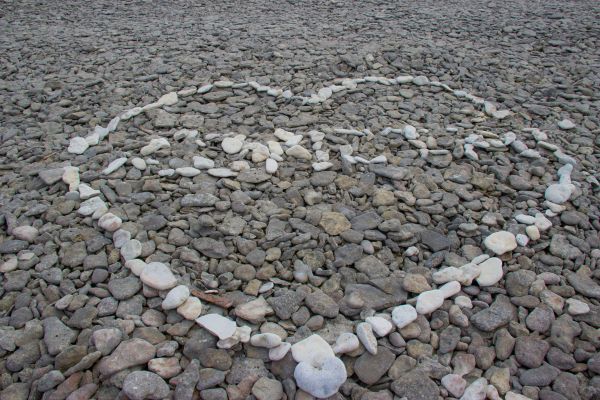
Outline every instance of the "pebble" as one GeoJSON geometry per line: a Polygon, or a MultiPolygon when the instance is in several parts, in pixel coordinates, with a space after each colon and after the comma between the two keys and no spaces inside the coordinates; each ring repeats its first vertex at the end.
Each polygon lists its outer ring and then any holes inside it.
{"type": "Polygon", "coordinates": [[[140,278],[143,283],[155,289],[162,290],[172,289],[177,283],[177,278],[173,274],[167,265],[159,262],[150,262],[141,270],[140,278]]]}
{"type": "Polygon", "coordinates": [[[177,307],[177,313],[183,317],[188,320],[196,320],[200,315],[202,311],[203,307],[201,302],[198,298],[190,296],[183,303],[177,307]]]}
{"type": "Polygon", "coordinates": [[[417,319],[418,316],[417,311],[413,306],[406,304],[399,306],[395,307],[392,312],[392,319],[397,328],[401,329],[408,325],[417,319]]]}
{"type": "Polygon", "coordinates": [[[559,129],[560,128],[563,130],[569,130],[575,128],[575,124],[571,121],[567,119],[564,119],[558,122],[559,129]]]}
{"type": "Polygon", "coordinates": [[[486,248],[498,255],[501,255],[510,251],[514,250],[517,246],[515,235],[507,231],[501,231],[490,234],[483,242],[486,248]]]}
{"type": "Polygon", "coordinates": [[[70,142],[69,146],[67,150],[67,151],[72,154],[83,154],[89,147],[89,145],[85,138],[79,137],[75,137],[70,140],[70,142]]]}
{"type": "Polygon", "coordinates": [[[346,380],[347,377],[345,364],[339,359],[333,356],[323,359],[317,367],[307,362],[299,362],[294,371],[294,377],[298,387],[316,398],[323,399],[331,396],[335,394],[346,380]]]}
{"type": "Polygon", "coordinates": [[[379,316],[374,316],[372,317],[367,317],[366,322],[370,324],[373,330],[378,336],[382,337],[386,336],[393,331],[394,328],[391,322],[384,318],[379,316]]]}
{"type": "Polygon", "coordinates": [[[356,350],[360,347],[360,343],[358,337],[352,333],[344,332],[338,336],[336,342],[332,348],[335,354],[339,354],[350,353],[356,350]]]}
{"type": "Polygon", "coordinates": [[[111,213],[107,213],[100,217],[98,221],[98,226],[103,229],[109,232],[114,232],[120,228],[122,224],[121,218],[111,213]]]}
{"type": "Polygon", "coordinates": [[[117,170],[127,162],[127,157],[121,157],[116,159],[109,163],[109,165],[101,172],[105,175],[109,175],[117,170]]]}
{"type": "Polygon", "coordinates": [[[481,272],[476,279],[478,285],[482,287],[493,286],[501,280],[503,276],[502,262],[498,257],[493,257],[488,259],[483,262],[478,266],[481,272]]]}
{"type": "Polygon", "coordinates": [[[187,286],[183,285],[180,285],[175,287],[168,292],[161,305],[164,310],[168,310],[175,309],[184,303],[188,298],[190,296],[190,292],[187,286]]]}
{"type": "Polygon", "coordinates": [[[573,189],[573,185],[569,183],[559,183],[550,185],[546,190],[544,195],[545,199],[553,203],[558,204],[562,204],[568,201],[572,195],[573,189]]]}
{"type": "Polygon", "coordinates": [[[416,310],[418,314],[429,314],[438,309],[443,304],[444,298],[444,293],[439,290],[432,290],[421,293],[417,298],[416,310]]]}
{"type": "Polygon", "coordinates": [[[373,354],[377,354],[377,340],[373,332],[373,328],[370,324],[366,322],[361,322],[356,327],[356,334],[362,344],[369,353],[373,354]]]}
{"type": "Polygon", "coordinates": [[[243,146],[243,141],[236,137],[234,138],[224,138],[221,144],[223,151],[228,154],[236,154],[236,153],[240,152],[243,146]]]}
{"type": "Polygon", "coordinates": [[[227,339],[231,337],[235,334],[236,330],[236,323],[233,321],[227,318],[217,314],[208,314],[200,317],[196,319],[196,323],[202,327],[206,329],[211,333],[216,336],[221,340],[227,339]]]}
{"type": "Polygon", "coordinates": [[[127,376],[123,382],[123,392],[130,400],[142,400],[146,399],[159,400],[166,398],[169,393],[169,387],[163,379],[158,375],[154,373],[146,371],[134,371],[127,375],[127,376]]]}
{"type": "Polygon", "coordinates": [[[278,335],[271,333],[262,333],[253,336],[250,338],[250,342],[253,346],[266,348],[268,349],[272,349],[281,345],[282,341],[278,335]]]}

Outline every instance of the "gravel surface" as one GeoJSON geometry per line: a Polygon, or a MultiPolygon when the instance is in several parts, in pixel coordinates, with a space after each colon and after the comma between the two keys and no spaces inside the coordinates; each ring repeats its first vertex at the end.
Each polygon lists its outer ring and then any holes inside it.
{"type": "Polygon", "coordinates": [[[4,2],[0,8],[0,399],[276,399],[344,398],[360,400],[481,399],[590,400],[600,398],[600,137],[599,133],[600,7],[592,1],[407,3],[310,1],[264,2],[4,2]]]}

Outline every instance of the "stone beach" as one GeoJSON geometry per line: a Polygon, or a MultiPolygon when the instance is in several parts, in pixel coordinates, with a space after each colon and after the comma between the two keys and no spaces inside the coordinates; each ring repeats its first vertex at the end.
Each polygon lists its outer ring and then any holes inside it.
{"type": "Polygon", "coordinates": [[[130,399],[301,400],[308,399],[397,400],[462,399],[594,400],[600,398],[600,160],[598,30],[599,7],[592,2],[477,2],[394,4],[379,2],[187,2],[118,4],[66,2],[59,7],[25,0],[0,9],[3,54],[0,93],[3,110],[0,137],[0,399],[130,399]]]}

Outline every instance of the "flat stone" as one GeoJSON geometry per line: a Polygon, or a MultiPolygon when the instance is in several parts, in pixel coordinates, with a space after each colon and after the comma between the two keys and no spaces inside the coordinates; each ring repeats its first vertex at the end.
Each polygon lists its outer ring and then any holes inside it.
{"type": "Polygon", "coordinates": [[[190,292],[188,287],[184,285],[180,285],[171,289],[163,301],[161,305],[164,310],[169,310],[174,309],[178,307],[184,303],[188,298],[190,296],[190,292]]]}
{"type": "Polygon", "coordinates": [[[515,235],[507,231],[500,231],[492,234],[487,237],[484,241],[485,246],[496,254],[501,255],[507,252],[514,250],[517,246],[515,235]]]}
{"type": "Polygon", "coordinates": [[[450,246],[450,241],[447,236],[440,233],[436,231],[430,230],[426,230],[420,233],[421,237],[421,241],[427,246],[434,252],[436,252],[448,249],[450,246]]]}
{"type": "Polygon", "coordinates": [[[48,349],[48,353],[52,355],[56,355],[68,347],[77,337],[77,332],[68,327],[56,317],[50,317],[43,320],[44,334],[44,343],[48,349]]]}
{"type": "Polygon", "coordinates": [[[168,395],[170,390],[169,387],[163,379],[158,375],[154,373],[146,371],[136,371],[128,374],[123,383],[123,392],[130,400],[143,400],[147,399],[154,400],[160,400],[165,399],[168,395]]]}
{"type": "Polygon", "coordinates": [[[172,289],[177,283],[177,278],[173,274],[167,265],[159,262],[151,262],[145,266],[140,275],[140,278],[143,283],[155,289],[162,290],[172,289]]]}
{"type": "Polygon", "coordinates": [[[347,230],[351,228],[351,224],[348,220],[343,214],[335,212],[324,212],[322,215],[321,220],[319,224],[329,235],[338,235],[347,230]]]}
{"type": "Polygon", "coordinates": [[[495,300],[490,307],[482,310],[473,315],[470,319],[472,324],[477,328],[485,332],[491,332],[507,324],[512,321],[517,317],[515,308],[508,297],[503,295],[497,295],[495,300]]]}
{"type": "Polygon", "coordinates": [[[107,377],[125,369],[138,365],[145,364],[155,356],[155,349],[153,345],[145,340],[137,338],[134,338],[120,343],[110,356],[101,359],[97,366],[97,369],[100,374],[107,377]]]}
{"type": "Polygon", "coordinates": [[[230,319],[217,314],[207,314],[196,319],[196,323],[206,329],[211,333],[216,336],[221,340],[227,339],[231,337],[235,334],[237,326],[235,322],[230,319]]]}
{"type": "Polygon", "coordinates": [[[358,378],[364,383],[368,385],[372,385],[379,381],[387,372],[395,360],[395,355],[385,347],[379,346],[377,350],[377,354],[374,355],[368,352],[363,353],[354,363],[354,371],[358,378]]]}

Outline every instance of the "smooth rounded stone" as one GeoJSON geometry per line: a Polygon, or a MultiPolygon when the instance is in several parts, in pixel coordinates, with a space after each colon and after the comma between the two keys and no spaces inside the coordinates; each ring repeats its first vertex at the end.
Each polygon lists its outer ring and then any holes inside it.
{"type": "Polygon", "coordinates": [[[116,159],[109,163],[109,164],[102,172],[102,174],[106,175],[110,175],[111,174],[117,170],[127,162],[127,157],[121,157],[116,159]]]}
{"type": "Polygon", "coordinates": [[[142,271],[146,268],[147,264],[143,261],[138,259],[132,259],[134,260],[129,260],[125,262],[125,267],[131,270],[134,275],[139,276],[141,275],[142,271]]]}
{"type": "Polygon", "coordinates": [[[350,353],[356,350],[360,347],[360,342],[357,336],[352,333],[346,332],[342,332],[338,337],[335,344],[333,345],[332,350],[337,354],[341,354],[350,353]]]}
{"type": "Polygon", "coordinates": [[[69,145],[67,151],[68,153],[75,154],[83,154],[89,147],[89,145],[86,139],[82,137],[75,137],[71,139],[70,140],[69,145]]]}
{"type": "Polygon", "coordinates": [[[215,164],[215,162],[211,159],[205,157],[199,156],[194,156],[193,159],[193,164],[194,168],[201,170],[214,168],[215,164]]]}
{"type": "Polygon", "coordinates": [[[224,178],[237,176],[237,172],[235,172],[228,168],[211,168],[207,170],[208,174],[215,177],[224,178]]]}
{"type": "Polygon", "coordinates": [[[506,231],[500,231],[494,233],[490,235],[484,240],[484,244],[486,248],[492,251],[497,255],[501,255],[507,252],[514,250],[517,246],[515,235],[510,232],[506,231]]]}
{"type": "Polygon", "coordinates": [[[184,317],[185,319],[190,320],[196,320],[200,315],[202,311],[202,304],[199,298],[190,296],[186,299],[184,303],[177,307],[177,313],[184,317]]]}
{"type": "Polygon", "coordinates": [[[545,199],[551,202],[559,205],[564,203],[568,201],[572,195],[573,189],[573,185],[569,183],[557,183],[549,186],[546,190],[544,195],[545,199]]]}
{"type": "Polygon", "coordinates": [[[188,287],[184,285],[179,285],[170,290],[161,305],[164,310],[169,310],[177,308],[181,305],[187,300],[190,295],[190,291],[188,287]]]}
{"type": "Polygon", "coordinates": [[[117,345],[121,342],[122,338],[122,333],[120,329],[114,328],[106,328],[102,329],[98,329],[92,333],[92,342],[98,351],[99,351],[105,356],[111,353],[117,345]]]}
{"type": "MultiPolygon", "coordinates": [[[[530,398],[521,394],[520,394],[510,391],[511,392],[507,392],[505,396],[505,400],[530,400],[530,398]]],[[[561,398],[557,398],[556,400],[561,400],[562,396],[561,398]]]]}
{"type": "Polygon", "coordinates": [[[356,327],[356,334],[363,345],[368,352],[372,354],[377,354],[377,340],[373,332],[372,326],[366,322],[361,322],[356,327]]]}
{"type": "Polygon", "coordinates": [[[406,305],[401,305],[394,308],[392,312],[392,320],[398,329],[401,329],[408,325],[414,321],[418,318],[417,310],[411,305],[405,304],[406,305]]]}
{"type": "Polygon", "coordinates": [[[64,375],[60,371],[54,370],[42,375],[37,382],[37,390],[43,393],[48,391],[52,389],[64,381],[65,379],[64,375]]]}
{"type": "Polygon", "coordinates": [[[461,284],[457,281],[452,281],[445,284],[437,289],[441,292],[445,299],[449,298],[457,294],[461,291],[461,284]]]}
{"type": "Polygon", "coordinates": [[[293,359],[299,363],[306,363],[316,367],[325,359],[336,357],[330,345],[320,336],[315,333],[307,338],[295,343],[291,348],[293,359]]]}
{"type": "Polygon", "coordinates": [[[417,132],[415,127],[411,125],[405,125],[402,132],[405,139],[410,140],[414,140],[418,138],[419,138],[419,134],[417,132]]]}
{"type": "Polygon", "coordinates": [[[460,398],[463,394],[465,390],[467,384],[466,380],[459,375],[455,374],[451,374],[444,376],[441,380],[441,382],[444,387],[453,397],[460,398]]]}
{"type": "Polygon", "coordinates": [[[488,384],[487,379],[483,378],[479,378],[472,382],[465,390],[460,400],[483,400],[486,398],[487,388],[488,384]]]}
{"type": "Polygon", "coordinates": [[[120,300],[125,300],[130,298],[134,296],[142,287],[140,280],[134,276],[129,276],[129,277],[117,279],[111,279],[108,284],[108,288],[111,293],[115,299],[120,300]]]}
{"type": "Polygon", "coordinates": [[[518,245],[522,247],[526,246],[529,242],[529,238],[527,235],[521,234],[517,234],[516,237],[516,241],[518,245]]]}
{"type": "Polygon", "coordinates": [[[169,177],[174,176],[176,170],[168,168],[170,169],[162,169],[158,171],[158,175],[162,177],[169,177]]]}
{"type": "Polygon", "coordinates": [[[138,157],[134,157],[133,159],[132,157],[131,163],[134,167],[141,171],[144,171],[147,167],[146,161],[143,159],[138,157]]]}
{"type": "Polygon", "coordinates": [[[541,236],[538,227],[534,225],[530,225],[532,226],[527,226],[525,230],[528,237],[532,240],[539,240],[541,236]]]}
{"type": "Polygon", "coordinates": [[[11,257],[0,265],[0,271],[1,273],[5,273],[13,271],[18,267],[18,259],[15,257],[11,257]]]}
{"type": "Polygon", "coordinates": [[[441,307],[445,298],[443,292],[439,290],[430,290],[432,291],[423,292],[417,297],[416,310],[418,314],[426,315],[431,313],[441,307]]]}
{"type": "Polygon", "coordinates": [[[277,161],[271,158],[268,158],[266,161],[265,165],[265,169],[267,173],[274,174],[278,169],[278,165],[277,161]]]}
{"type": "Polygon", "coordinates": [[[142,244],[138,240],[134,239],[128,241],[121,247],[120,251],[121,255],[125,261],[134,260],[142,254],[142,244]]]}
{"type": "Polygon", "coordinates": [[[177,283],[177,278],[173,274],[167,265],[159,262],[151,262],[144,267],[140,275],[140,278],[143,283],[155,289],[162,290],[172,289],[177,283]]]}
{"type": "Polygon", "coordinates": [[[480,273],[476,280],[479,286],[485,287],[494,285],[500,281],[503,277],[502,262],[498,257],[492,257],[479,264],[480,273]]]}
{"type": "Polygon", "coordinates": [[[370,385],[377,383],[388,371],[394,362],[396,357],[387,347],[379,346],[376,356],[367,352],[363,353],[355,362],[353,367],[354,372],[361,382],[370,385]]]}
{"type": "Polygon", "coordinates": [[[367,317],[366,322],[370,324],[373,330],[378,336],[382,337],[386,336],[394,330],[393,324],[386,319],[382,317],[378,316],[374,316],[372,317],[367,317]]]}
{"type": "Polygon", "coordinates": [[[284,358],[291,349],[291,344],[287,342],[283,342],[278,346],[270,349],[269,352],[269,360],[274,361],[278,361],[284,358]]]}
{"type": "Polygon", "coordinates": [[[312,153],[308,150],[302,146],[298,144],[297,144],[287,149],[285,153],[289,156],[299,159],[304,160],[310,161],[312,158],[312,153]]]}
{"type": "Polygon", "coordinates": [[[113,232],[120,228],[122,221],[119,217],[111,213],[105,213],[98,221],[98,226],[105,230],[110,231],[108,232],[113,232]]]}
{"type": "Polygon", "coordinates": [[[338,235],[345,231],[350,229],[351,225],[347,218],[343,214],[336,212],[324,212],[319,223],[319,224],[328,234],[333,236],[338,235]]]}
{"type": "Polygon", "coordinates": [[[271,349],[281,345],[282,342],[281,337],[273,333],[260,333],[262,334],[257,334],[251,337],[250,342],[253,346],[266,348],[271,349]]]}
{"type": "Polygon", "coordinates": [[[569,314],[574,315],[581,315],[586,314],[590,312],[590,307],[588,304],[581,301],[573,298],[570,298],[566,300],[568,306],[567,310],[569,314]]]}
{"type": "Polygon", "coordinates": [[[18,226],[20,227],[15,227],[12,231],[12,235],[17,239],[26,241],[30,243],[34,241],[38,234],[38,230],[34,227],[30,226],[18,226]]]}
{"type": "Polygon", "coordinates": [[[343,362],[335,356],[325,358],[316,365],[303,361],[298,364],[294,371],[294,377],[299,388],[317,398],[322,399],[332,396],[338,391],[342,384],[346,381],[347,375],[345,366],[343,362]]]}
{"type": "Polygon", "coordinates": [[[243,146],[243,141],[236,137],[232,138],[224,138],[221,144],[223,151],[228,154],[235,154],[241,151],[241,150],[243,146]]]}
{"type": "Polygon", "coordinates": [[[575,128],[575,124],[571,121],[567,119],[564,119],[560,121],[556,124],[558,125],[560,129],[567,130],[569,130],[575,128]]]}
{"type": "Polygon", "coordinates": [[[535,223],[535,217],[533,216],[522,214],[518,214],[520,215],[515,216],[515,220],[516,220],[519,222],[524,224],[531,225],[535,223]]]}
{"type": "Polygon", "coordinates": [[[145,146],[140,149],[140,154],[143,156],[147,156],[161,149],[170,147],[170,145],[169,141],[165,138],[154,138],[156,139],[151,139],[151,140],[148,145],[145,146]]]}
{"type": "Polygon", "coordinates": [[[432,275],[433,281],[437,284],[443,284],[452,281],[461,281],[463,278],[463,272],[461,269],[454,267],[447,267],[433,273],[432,275]]]}
{"type": "Polygon", "coordinates": [[[233,336],[236,332],[237,325],[236,325],[235,321],[217,314],[208,314],[200,317],[196,319],[196,323],[202,327],[206,329],[212,334],[216,336],[221,340],[227,339],[233,336]]]}
{"type": "Polygon", "coordinates": [[[154,373],[146,371],[136,371],[128,374],[123,383],[123,392],[130,400],[143,400],[147,399],[156,400],[161,400],[167,397],[170,391],[169,387],[163,379],[158,375],[154,373]]]}
{"type": "Polygon", "coordinates": [[[107,210],[106,204],[104,202],[100,197],[93,197],[81,203],[77,213],[84,216],[89,216],[97,213],[102,210],[107,210]]]}
{"type": "Polygon", "coordinates": [[[330,162],[326,161],[325,162],[321,162],[313,163],[312,166],[315,171],[324,171],[332,167],[334,165],[330,162]]]}
{"type": "Polygon", "coordinates": [[[194,177],[200,174],[201,172],[200,170],[193,167],[179,167],[181,168],[176,168],[175,171],[178,175],[185,177],[194,177]]]}
{"type": "Polygon", "coordinates": [[[472,302],[470,298],[466,296],[457,296],[454,300],[455,304],[460,307],[463,308],[467,308],[469,309],[473,308],[472,302]]]}
{"type": "Polygon", "coordinates": [[[254,384],[252,388],[252,393],[257,400],[274,400],[283,398],[284,393],[283,390],[283,385],[278,380],[265,377],[260,377],[254,384]]]}

